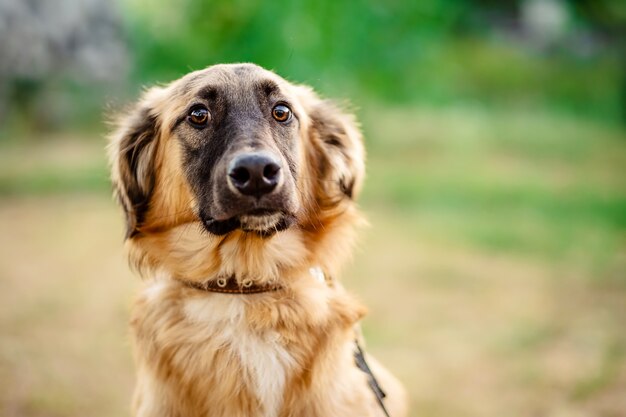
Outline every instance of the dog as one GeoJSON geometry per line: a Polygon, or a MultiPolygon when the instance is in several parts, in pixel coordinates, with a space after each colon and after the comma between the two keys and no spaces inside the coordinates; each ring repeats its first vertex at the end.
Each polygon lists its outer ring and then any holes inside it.
{"type": "Polygon", "coordinates": [[[401,383],[373,358],[362,353],[357,323],[365,314],[364,306],[344,290],[337,278],[341,263],[349,256],[361,216],[354,201],[363,184],[365,155],[361,135],[354,117],[330,101],[319,98],[310,87],[290,83],[274,73],[253,64],[220,64],[190,73],[167,85],[148,89],[136,105],[120,116],[110,139],[109,150],[113,187],[126,219],[126,245],[132,266],[145,278],[145,286],[133,305],[131,321],[132,336],[138,373],[132,408],[135,417],[328,417],[405,416],[406,396],[401,383]]]}

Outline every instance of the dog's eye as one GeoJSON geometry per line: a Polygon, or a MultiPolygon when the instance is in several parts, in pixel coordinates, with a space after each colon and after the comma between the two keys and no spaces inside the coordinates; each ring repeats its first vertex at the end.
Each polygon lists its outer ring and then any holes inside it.
{"type": "Polygon", "coordinates": [[[272,110],[272,114],[273,118],[279,122],[284,123],[290,120],[291,118],[292,113],[290,109],[290,108],[283,104],[277,104],[272,110]]]}
{"type": "Polygon", "coordinates": [[[193,127],[197,128],[201,128],[207,125],[210,116],[209,112],[207,108],[203,106],[196,106],[191,109],[188,115],[187,119],[193,127]]]}

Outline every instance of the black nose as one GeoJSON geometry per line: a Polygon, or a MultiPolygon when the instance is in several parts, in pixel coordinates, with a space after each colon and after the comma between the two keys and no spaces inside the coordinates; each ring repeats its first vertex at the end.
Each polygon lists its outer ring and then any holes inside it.
{"type": "Polygon", "coordinates": [[[238,191],[245,195],[251,195],[259,197],[270,192],[275,189],[280,179],[280,170],[281,168],[277,159],[266,153],[255,152],[240,155],[234,158],[231,162],[229,166],[228,176],[231,183],[238,191]]]}

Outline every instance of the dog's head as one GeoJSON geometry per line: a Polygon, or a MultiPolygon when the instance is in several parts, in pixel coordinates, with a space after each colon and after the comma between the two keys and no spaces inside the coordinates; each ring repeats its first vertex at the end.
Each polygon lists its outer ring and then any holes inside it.
{"type": "Polygon", "coordinates": [[[309,88],[292,84],[273,73],[251,64],[215,65],[192,73],[164,87],[156,87],[147,91],[139,102],[121,120],[110,144],[113,183],[127,220],[127,239],[134,240],[187,223],[200,222],[209,235],[222,236],[237,232],[268,238],[285,229],[316,230],[331,218],[336,218],[353,204],[364,175],[364,157],[360,134],[352,117],[330,102],[319,99],[309,88]]]}

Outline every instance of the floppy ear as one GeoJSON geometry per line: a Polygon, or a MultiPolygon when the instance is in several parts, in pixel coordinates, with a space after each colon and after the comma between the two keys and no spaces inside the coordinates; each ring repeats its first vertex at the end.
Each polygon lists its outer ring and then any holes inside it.
{"type": "Polygon", "coordinates": [[[153,88],[144,94],[143,99],[132,108],[130,112],[119,119],[117,130],[110,136],[109,152],[114,192],[126,215],[126,239],[131,238],[137,235],[148,210],[155,180],[155,152],[158,133],[158,120],[155,108],[156,101],[160,92],[158,88],[153,88]]]}
{"type": "Polygon", "coordinates": [[[365,173],[365,154],[361,132],[354,116],[345,111],[332,101],[319,99],[310,89],[306,88],[303,95],[307,112],[310,119],[310,136],[319,154],[316,170],[321,181],[320,185],[323,191],[321,204],[335,205],[346,199],[354,200],[358,195],[361,189],[365,173]]]}

